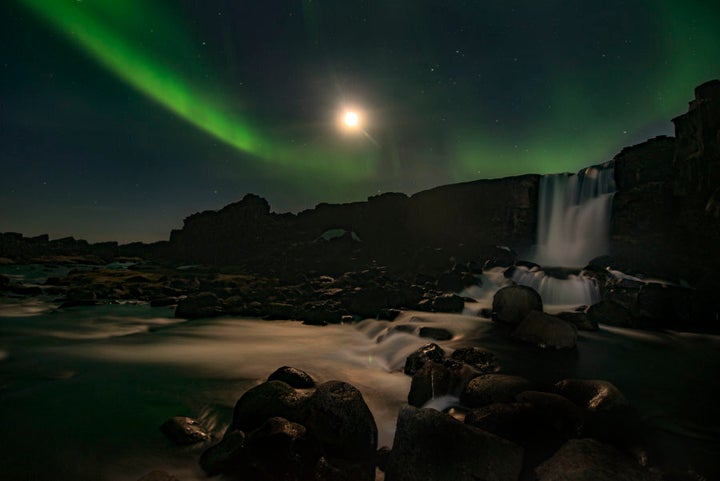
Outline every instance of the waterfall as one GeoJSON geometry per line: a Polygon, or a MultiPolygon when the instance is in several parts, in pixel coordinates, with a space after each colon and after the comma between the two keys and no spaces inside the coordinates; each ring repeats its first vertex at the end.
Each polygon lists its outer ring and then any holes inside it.
{"type": "Polygon", "coordinates": [[[537,241],[536,247],[530,258],[539,267],[515,269],[512,279],[519,284],[526,285],[537,290],[546,304],[577,305],[592,305],[600,300],[599,290],[594,279],[585,276],[578,269],[572,273],[559,277],[554,273],[557,269],[547,269],[539,266],[554,267],[583,267],[593,258],[607,253],[612,202],[615,187],[613,163],[608,163],[601,166],[589,167],[576,174],[556,174],[543,176],[540,182],[537,241]]]}
{"type": "Polygon", "coordinates": [[[612,199],[615,190],[614,169],[611,164],[590,167],[574,175],[566,174],[545,175],[540,182],[537,245],[532,260],[540,265],[551,266],[584,266],[594,257],[607,253],[612,199]]]}

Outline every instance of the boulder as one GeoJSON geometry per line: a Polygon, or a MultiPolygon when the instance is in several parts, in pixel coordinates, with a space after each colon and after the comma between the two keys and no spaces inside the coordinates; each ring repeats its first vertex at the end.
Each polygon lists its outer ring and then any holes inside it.
{"type": "Polygon", "coordinates": [[[495,403],[508,403],[515,401],[515,396],[524,391],[533,389],[533,383],[523,377],[500,374],[485,374],[471,380],[461,395],[460,399],[462,404],[470,408],[480,407],[495,403]]]}
{"type": "Polygon", "coordinates": [[[364,318],[375,318],[380,310],[387,307],[390,302],[389,296],[387,290],[379,287],[366,287],[357,289],[350,299],[348,305],[348,309],[351,313],[356,314],[364,318]]]}
{"type": "Polygon", "coordinates": [[[524,391],[516,396],[517,402],[531,405],[540,416],[544,425],[552,429],[558,434],[566,439],[581,436],[584,420],[584,413],[578,406],[566,398],[557,394],[537,391],[524,391]]]}
{"type": "Polygon", "coordinates": [[[557,392],[577,405],[592,411],[604,410],[608,410],[629,405],[628,401],[618,388],[608,381],[600,380],[570,379],[566,379],[556,383],[557,392]]]}
{"type": "Polygon", "coordinates": [[[272,381],[274,380],[283,382],[294,388],[303,389],[311,388],[315,386],[315,382],[311,376],[302,370],[287,366],[283,366],[275,371],[268,377],[267,381],[272,381]]]}
{"type": "Polygon", "coordinates": [[[598,324],[604,324],[623,327],[642,327],[643,325],[632,313],[629,309],[611,300],[603,300],[589,307],[586,313],[586,317],[590,322],[598,324]]]}
{"type": "Polygon", "coordinates": [[[568,379],[556,383],[558,393],[569,399],[574,403],[586,409],[583,431],[584,435],[612,444],[624,451],[631,453],[639,459],[643,458],[647,449],[645,435],[645,427],[638,412],[627,400],[617,387],[608,381],[593,380],[568,379]]]}
{"type": "Polygon", "coordinates": [[[576,348],[577,339],[577,328],[572,324],[557,317],[538,311],[532,310],[517,327],[512,334],[513,338],[545,348],[566,349],[576,348]]]}
{"type": "Polygon", "coordinates": [[[217,444],[212,446],[203,452],[200,458],[199,463],[204,472],[209,476],[212,476],[237,470],[245,459],[245,435],[242,431],[236,430],[226,434],[222,440],[217,444]]]}
{"type": "Polygon", "coordinates": [[[385,309],[381,309],[378,313],[378,319],[381,320],[393,321],[400,315],[401,311],[399,309],[387,308],[385,309]]]}
{"type": "Polygon", "coordinates": [[[452,359],[466,364],[482,373],[491,373],[498,372],[500,368],[498,361],[494,354],[474,346],[455,350],[452,354],[452,359]]]}
{"type": "Polygon", "coordinates": [[[378,433],[376,424],[372,414],[358,389],[347,383],[339,381],[328,381],[318,386],[308,401],[306,426],[320,442],[326,454],[330,456],[349,460],[366,461],[373,459],[377,448],[378,433]]]}
{"type": "Polygon", "coordinates": [[[519,324],[530,312],[534,310],[542,312],[543,308],[542,300],[539,294],[533,289],[527,286],[516,285],[504,287],[498,290],[493,297],[492,312],[493,310],[493,320],[514,325],[519,324]]]}
{"type": "Polygon", "coordinates": [[[453,337],[452,333],[447,330],[442,328],[426,327],[421,327],[419,331],[419,337],[432,339],[440,341],[453,339],[451,338],[453,337]]]}
{"type": "Polygon", "coordinates": [[[164,307],[174,305],[178,303],[178,297],[162,297],[160,298],[155,298],[150,301],[150,307],[164,307]]]}
{"type": "Polygon", "coordinates": [[[222,314],[222,305],[216,294],[209,292],[202,292],[188,297],[179,301],[175,311],[175,317],[178,318],[192,319],[217,316],[222,314]]]}
{"type": "Polygon", "coordinates": [[[517,253],[508,247],[504,246],[496,246],[490,257],[486,261],[484,265],[485,270],[495,267],[509,267],[514,265],[517,259],[517,253]]]}
{"type": "Polygon", "coordinates": [[[404,369],[404,373],[411,376],[415,374],[423,365],[429,361],[441,362],[445,356],[445,352],[439,345],[432,343],[423,346],[419,348],[409,356],[406,359],[404,369]]]}
{"type": "Polygon", "coordinates": [[[613,448],[593,439],[573,439],[564,444],[552,457],[535,469],[538,481],[615,481],[619,480],[628,481],[657,481],[658,478],[642,467],[631,458],[613,448]]]}
{"type": "Polygon", "coordinates": [[[468,381],[473,374],[472,370],[465,364],[455,361],[448,360],[441,363],[432,361],[424,364],[413,376],[409,393],[408,394],[408,403],[413,406],[421,407],[434,398],[447,395],[458,396],[463,390],[468,381]]]}
{"type": "Polygon", "coordinates": [[[209,436],[203,427],[194,419],[187,417],[177,416],[165,421],[160,427],[161,432],[174,443],[180,445],[191,445],[206,441],[209,436]]]}
{"type": "Polygon", "coordinates": [[[573,324],[578,330],[597,331],[599,328],[597,321],[589,318],[584,309],[583,311],[566,312],[558,313],[557,317],[565,321],[573,324]]]}
{"type": "Polygon", "coordinates": [[[437,280],[436,285],[437,289],[441,291],[450,292],[459,292],[463,290],[465,286],[464,282],[463,277],[460,273],[456,272],[447,272],[440,275],[437,280]]]}
{"type": "Polygon", "coordinates": [[[342,459],[321,457],[316,464],[313,481],[375,481],[375,468],[374,463],[368,462],[364,462],[350,461],[342,459]]]}
{"type": "Polygon", "coordinates": [[[281,417],[296,422],[302,422],[305,418],[305,408],[307,397],[299,393],[285,382],[273,380],[259,385],[249,390],[242,395],[234,407],[233,418],[230,429],[243,431],[247,433],[257,428],[267,419],[271,417],[281,417]]]}
{"type": "Polygon", "coordinates": [[[252,475],[249,479],[259,479],[269,481],[281,480],[296,481],[310,478],[321,453],[319,446],[308,434],[307,429],[303,426],[280,417],[270,417],[261,426],[247,435],[246,443],[247,459],[252,475]]]}
{"type": "Polygon", "coordinates": [[[527,403],[513,402],[515,403],[495,403],[470,410],[464,419],[465,423],[514,442],[524,446],[529,439],[535,438],[540,430],[539,413],[531,404],[527,403]]]}
{"type": "Polygon", "coordinates": [[[404,406],[399,413],[392,451],[388,457],[385,476],[385,481],[416,481],[439,480],[468,481],[517,481],[522,468],[523,450],[520,446],[487,432],[462,423],[450,416],[431,409],[419,409],[409,406],[404,406]]]}
{"type": "Polygon", "coordinates": [[[464,307],[464,299],[456,294],[444,294],[434,298],[432,301],[432,310],[438,312],[447,312],[458,313],[463,311],[464,307]]]}
{"type": "Polygon", "coordinates": [[[178,478],[164,471],[155,470],[145,475],[138,479],[138,481],[180,481],[178,478]]]}

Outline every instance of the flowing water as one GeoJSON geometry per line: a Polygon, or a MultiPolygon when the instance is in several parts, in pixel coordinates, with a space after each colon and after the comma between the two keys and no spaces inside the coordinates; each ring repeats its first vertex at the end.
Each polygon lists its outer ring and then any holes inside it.
{"type": "Polygon", "coordinates": [[[681,468],[711,469],[719,452],[720,418],[716,405],[719,390],[715,379],[720,368],[720,338],[716,336],[643,332],[606,328],[594,333],[581,332],[577,353],[550,353],[508,341],[495,324],[474,314],[490,304],[494,290],[505,282],[499,270],[483,277],[483,285],[463,292],[480,302],[468,303],[465,315],[406,312],[394,322],[367,320],[355,325],[306,326],[296,322],[230,318],[184,321],[173,318],[170,308],[152,308],[145,304],[126,304],[60,309],[47,298],[0,298],[0,423],[4,445],[0,451],[0,480],[132,481],[151,470],[163,469],[186,481],[205,479],[196,462],[205,446],[179,447],[169,444],[157,427],[170,416],[185,415],[199,419],[217,438],[231,420],[233,403],[249,388],[259,383],[280,366],[291,365],[308,371],[320,382],[332,379],[346,380],[360,389],[377,421],[381,445],[391,445],[397,411],[406,400],[411,380],[400,371],[408,354],[429,341],[415,335],[422,325],[450,330],[454,338],[439,343],[448,350],[469,345],[481,346],[495,353],[505,372],[521,374],[542,382],[571,377],[610,379],[624,392],[654,428],[653,440],[667,452],[666,460],[681,468]],[[391,331],[396,325],[413,327],[391,331]]]}
{"type": "Polygon", "coordinates": [[[590,167],[574,175],[558,174],[543,176],[540,182],[537,245],[532,261],[545,266],[584,266],[593,258],[607,253],[610,219],[613,195],[615,191],[614,167],[609,165],[598,167],[590,167]]]}
{"type": "MultiPolygon", "coordinates": [[[[614,166],[609,163],[604,165],[589,167],[576,174],[555,174],[543,176],[540,181],[538,211],[537,244],[528,259],[540,266],[581,268],[594,258],[608,253],[609,231],[613,196],[615,191],[614,166]]],[[[539,292],[544,302],[550,304],[591,305],[601,300],[599,289],[594,280],[578,272],[559,278],[540,267],[532,269],[519,268],[514,272],[513,281],[531,287],[539,292]]]]}

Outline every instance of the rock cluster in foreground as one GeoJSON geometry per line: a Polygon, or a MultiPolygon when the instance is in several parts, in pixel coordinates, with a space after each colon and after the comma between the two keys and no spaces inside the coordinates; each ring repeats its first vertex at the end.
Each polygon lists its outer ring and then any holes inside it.
{"type": "Polygon", "coordinates": [[[602,380],[565,379],[552,385],[544,385],[516,376],[495,373],[483,374],[481,366],[498,366],[489,354],[477,348],[460,349],[458,356],[448,356],[428,344],[407,359],[406,369],[417,369],[415,376],[428,366],[450,360],[463,364],[473,371],[460,396],[460,402],[446,412],[406,404],[399,412],[392,449],[385,447],[378,449],[376,423],[360,392],[353,385],[340,381],[329,381],[318,385],[306,372],[286,366],[277,370],[267,380],[244,393],[235,405],[232,422],[219,443],[206,448],[198,462],[208,476],[223,474],[233,479],[250,479],[260,481],[374,481],[378,470],[383,471],[385,481],[614,481],[618,480],[657,481],[664,479],[661,474],[646,467],[648,458],[638,414],[614,385],[602,380]]]}

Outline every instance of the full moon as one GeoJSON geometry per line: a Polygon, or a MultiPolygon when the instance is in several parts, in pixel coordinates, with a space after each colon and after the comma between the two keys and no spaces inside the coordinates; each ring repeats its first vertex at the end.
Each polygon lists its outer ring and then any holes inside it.
{"type": "Polygon", "coordinates": [[[359,117],[357,113],[350,111],[349,111],[345,113],[344,118],[344,122],[347,127],[354,128],[358,126],[359,124],[359,117]]]}

